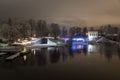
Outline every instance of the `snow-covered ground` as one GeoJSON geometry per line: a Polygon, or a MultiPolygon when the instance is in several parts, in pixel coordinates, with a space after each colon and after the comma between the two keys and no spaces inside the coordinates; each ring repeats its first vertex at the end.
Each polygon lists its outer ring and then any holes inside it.
{"type": "Polygon", "coordinates": [[[49,37],[45,37],[46,40],[47,38],[47,43],[41,43],[41,40],[44,38],[35,38],[31,40],[24,40],[20,42],[16,42],[12,44],[15,44],[27,46],[36,47],[43,47],[56,46],[62,46],[66,44],[64,42],[60,40],[56,40],[52,38],[49,37]]]}

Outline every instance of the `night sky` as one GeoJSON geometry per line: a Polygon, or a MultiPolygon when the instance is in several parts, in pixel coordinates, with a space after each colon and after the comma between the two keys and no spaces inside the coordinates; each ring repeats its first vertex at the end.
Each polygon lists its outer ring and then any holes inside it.
{"type": "Polygon", "coordinates": [[[119,24],[120,22],[120,0],[0,0],[0,18],[14,17],[19,18],[25,18],[29,19],[30,18],[36,19],[40,19],[47,20],[45,21],[52,23],[50,22],[55,22],[61,24],[80,25],[78,26],[82,25],[93,26],[97,25],[110,24],[119,24]]]}

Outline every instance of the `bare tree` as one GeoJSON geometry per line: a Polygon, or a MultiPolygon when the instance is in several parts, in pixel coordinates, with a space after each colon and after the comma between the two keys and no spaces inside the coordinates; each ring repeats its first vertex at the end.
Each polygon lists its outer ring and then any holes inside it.
{"type": "Polygon", "coordinates": [[[67,29],[68,28],[64,27],[62,29],[62,36],[67,36],[67,29]]]}
{"type": "Polygon", "coordinates": [[[83,36],[87,36],[86,33],[88,32],[87,27],[84,27],[83,30],[83,36]]]}
{"type": "Polygon", "coordinates": [[[52,23],[50,27],[51,27],[51,33],[56,39],[58,35],[59,36],[61,32],[58,24],[52,23]]]}
{"type": "Polygon", "coordinates": [[[69,30],[70,36],[74,36],[76,33],[75,27],[71,27],[69,30]]]}
{"type": "Polygon", "coordinates": [[[36,29],[36,33],[37,37],[40,37],[47,36],[49,32],[49,30],[48,30],[46,21],[42,20],[39,20],[37,23],[36,29]]]}
{"type": "Polygon", "coordinates": [[[31,19],[29,19],[28,23],[30,24],[31,30],[31,36],[34,36],[35,32],[35,26],[36,28],[35,20],[31,19]]]}

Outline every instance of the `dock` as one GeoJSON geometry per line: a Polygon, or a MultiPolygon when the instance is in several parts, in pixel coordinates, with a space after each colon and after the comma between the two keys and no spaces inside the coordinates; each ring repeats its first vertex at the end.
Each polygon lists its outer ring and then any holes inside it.
{"type": "Polygon", "coordinates": [[[22,54],[24,53],[25,55],[28,51],[26,47],[24,47],[23,50],[17,53],[10,56],[5,59],[8,60],[12,60],[18,57],[22,54]]]}
{"type": "Polygon", "coordinates": [[[0,47],[0,52],[18,52],[22,50],[24,48],[20,46],[21,47],[17,46],[12,46],[14,47],[0,47]]]}
{"type": "Polygon", "coordinates": [[[19,56],[20,56],[21,52],[19,52],[6,58],[6,60],[10,60],[14,59],[19,56]]]}
{"type": "Polygon", "coordinates": [[[4,52],[0,53],[0,56],[7,54],[8,53],[2,53],[4,52]]]}

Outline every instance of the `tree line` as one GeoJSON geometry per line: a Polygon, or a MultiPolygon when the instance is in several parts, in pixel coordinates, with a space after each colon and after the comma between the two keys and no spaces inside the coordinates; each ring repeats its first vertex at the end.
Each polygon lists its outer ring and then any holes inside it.
{"type": "Polygon", "coordinates": [[[53,22],[50,26],[46,23],[47,22],[43,20],[39,20],[37,21],[33,19],[25,20],[15,20],[10,18],[6,20],[1,20],[0,23],[0,38],[8,39],[9,41],[13,41],[12,42],[17,40],[18,39],[23,39],[31,37],[41,37],[48,36],[52,36],[56,37],[61,34],[60,29],[58,24],[54,23],[53,22]]]}
{"type": "Polygon", "coordinates": [[[66,27],[62,27],[62,30],[61,27],[59,24],[55,23],[47,24],[48,23],[44,20],[36,20],[32,19],[24,20],[17,20],[9,18],[10,19],[4,20],[0,20],[0,38],[8,39],[8,40],[13,42],[19,39],[23,39],[31,37],[38,37],[51,36],[57,38],[59,36],[64,37],[68,35],[71,35],[72,36],[85,34],[87,32],[87,28],[85,26],[83,29],[79,27],[70,27],[69,31],[67,28],[67,25],[66,27]]]}
{"type": "MultiPolygon", "coordinates": [[[[62,37],[69,36],[87,36],[87,34],[86,34],[88,31],[89,30],[93,31],[95,30],[94,27],[91,27],[88,29],[88,27],[79,27],[77,26],[69,27],[69,30],[67,26],[65,26],[63,27],[56,23],[53,23],[49,24],[44,20],[36,20],[32,19],[24,20],[17,20],[9,18],[10,19],[4,20],[0,20],[0,38],[3,39],[3,38],[8,40],[9,41],[13,42],[19,39],[23,39],[33,37],[39,37],[37,38],[41,37],[50,36],[57,38],[58,36],[62,37]]],[[[118,27],[114,27],[111,25],[103,25],[105,26],[101,26],[96,30],[102,35],[108,33],[114,33],[119,32],[119,28],[118,27]]]]}

